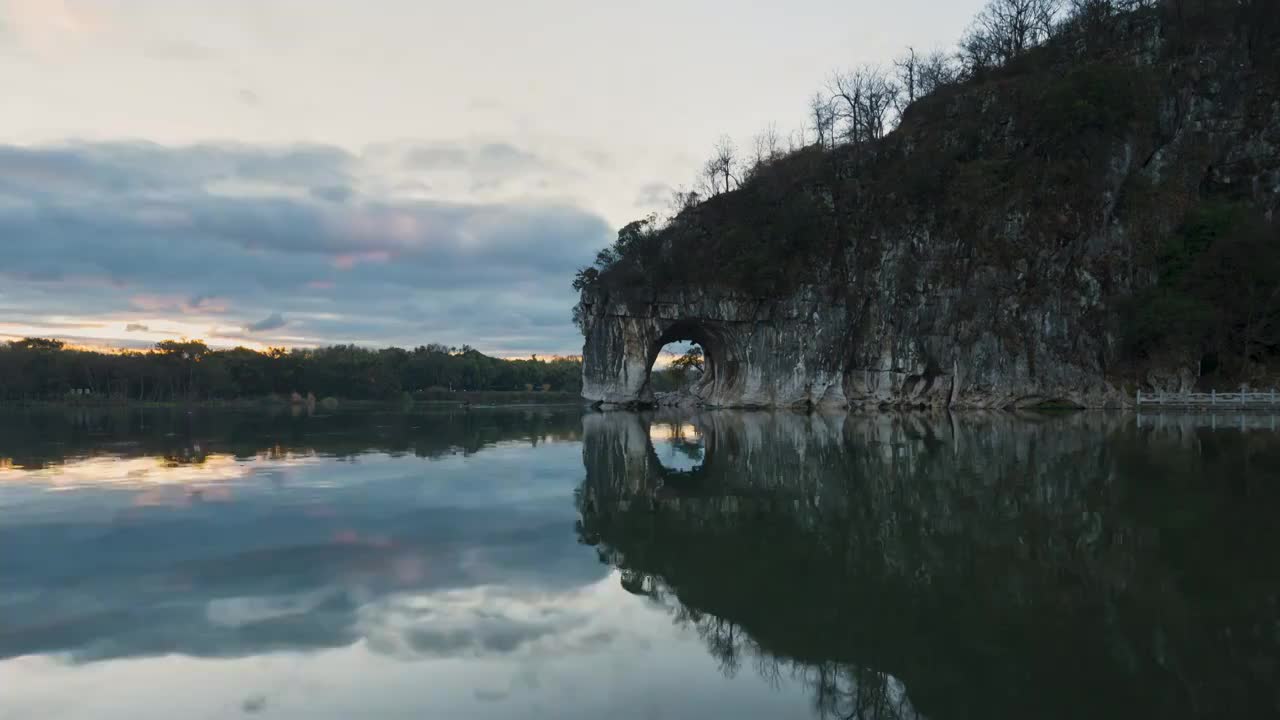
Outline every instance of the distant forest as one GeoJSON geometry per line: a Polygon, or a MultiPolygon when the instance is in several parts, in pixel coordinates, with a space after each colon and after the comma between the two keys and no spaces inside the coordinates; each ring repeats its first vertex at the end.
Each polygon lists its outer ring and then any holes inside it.
{"type": "Polygon", "coordinates": [[[243,348],[216,351],[200,341],[163,341],[148,351],[99,352],[69,348],[57,339],[29,338],[0,345],[0,402],[45,401],[86,398],[159,402],[225,400],[311,395],[356,400],[389,400],[442,391],[511,391],[580,392],[581,366],[580,358],[510,360],[488,356],[468,346],[454,348],[433,344],[409,350],[398,348],[372,349],[350,345],[288,350],[277,347],[264,352],[243,348]]]}

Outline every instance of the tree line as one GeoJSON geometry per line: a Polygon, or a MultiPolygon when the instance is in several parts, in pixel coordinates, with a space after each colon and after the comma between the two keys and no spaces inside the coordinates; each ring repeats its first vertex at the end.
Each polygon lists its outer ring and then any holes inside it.
{"type": "Polygon", "coordinates": [[[728,134],[720,138],[691,188],[675,189],[665,218],[655,213],[622,227],[614,244],[600,251],[591,266],[579,269],[573,286],[580,291],[606,275],[636,275],[635,268],[619,267],[652,249],[658,234],[684,214],[712,198],[736,190],[786,159],[808,151],[874,144],[896,128],[909,106],[948,88],[982,80],[1053,39],[1070,33],[1096,43],[1112,43],[1134,26],[1133,19],[1158,13],[1159,22],[1168,28],[1191,27],[1224,2],[1238,12],[1243,5],[1263,7],[1274,0],[989,0],[953,48],[923,51],[910,47],[888,64],[874,63],[832,73],[824,87],[811,96],[804,123],[784,136],[774,124],[755,136],[745,153],[728,134]]]}
{"type": "Polygon", "coordinates": [[[804,123],[784,138],[773,125],[753,137],[748,151],[741,151],[730,136],[722,136],[704,164],[692,190],[677,190],[672,203],[675,213],[710,197],[735,189],[772,162],[810,147],[831,148],[844,144],[856,145],[879,140],[894,129],[908,106],[947,87],[974,81],[1013,62],[1057,36],[1072,33],[1104,42],[1122,30],[1135,13],[1162,9],[1167,23],[1191,24],[1220,0],[989,0],[953,48],[924,51],[911,47],[888,63],[872,63],[832,73],[825,86],[811,96],[804,123]]]}
{"type": "MultiPolygon", "coordinates": [[[[1274,53],[1272,39],[1280,30],[1280,15],[1273,0],[989,0],[952,48],[923,51],[911,47],[887,64],[874,63],[832,73],[824,87],[811,97],[803,125],[784,135],[774,124],[755,136],[745,152],[727,135],[720,138],[691,188],[676,188],[665,216],[655,213],[621,227],[613,244],[598,253],[592,265],[579,269],[573,284],[580,291],[603,279],[605,285],[650,281],[655,270],[646,259],[664,253],[660,234],[699,206],[766,176],[787,161],[840,147],[856,150],[873,145],[894,130],[912,105],[955,88],[996,77],[1003,69],[1016,69],[1039,49],[1055,42],[1075,53],[1103,55],[1111,49],[1132,46],[1139,35],[1157,28],[1161,41],[1172,48],[1193,41],[1213,28],[1232,24],[1256,45],[1255,54],[1274,53]]],[[[814,222],[813,213],[800,212],[798,199],[792,219],[797,231],[814,222]]],[[[1064,123],[1090,120],[1066,116],[1064,123]]]]}
{"type": "Polygon", "coordinates": [[[167,340],[146,351],[103,352],[71,348],[55,339],[27,338],[0,345],[0,401],[12,402],[57,400],[86,396],[104,399],[144,401],[207,401],[303,395],[360,400],[389,400],[411,394],[437,391],[546,391],[579,393],[582,367],[579,358],[510,360],[488,356],[464,344],[461,348],[432,344],[409,350],[394,347],[379,349],[342,345],[310,349],[273,348],[264,352],[241,347],[218,351],[197,340],[167,340]]]}
{"type": "Polygon", "coordinates": [[[699,204],[740,187],[779,161],[808,150],[872,144],[893,131],[911,105],[948,88],[982,81],[1059,37],[1069,37],[1095,49],[1117,44],[1142,26],[1141,19],[1156,21],[1166,42],[1182,42],[1217,24],[1231,22],[1249,28],[1249,37],[1269,38],[1280,23],[1274,0],[989,0],[953,48],[921,51],[911,46],[889,63],[874,63],[832,73],[824,87],[811,96],[804,123],[785,136],[773,124],[752,138],[748,150],[742,150],[730,136],[721,136],[691,188],[681,187],[674,191],[665,218],[655,213],[622,228],[614,245],[599,252],[593,265],[580,269],[575,280],[576,291],[588,286],[627,255],[626,251],[699,204]]]}

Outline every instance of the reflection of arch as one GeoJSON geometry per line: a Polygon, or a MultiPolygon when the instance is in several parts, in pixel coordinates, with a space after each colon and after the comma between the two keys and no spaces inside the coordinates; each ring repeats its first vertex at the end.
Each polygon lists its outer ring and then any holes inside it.
{"type": "Polygon", "coordinates": [[[698,419],[679,416],[648,415],[643,420],[648,441],[647,449],[650,463],[653,468],[652,484],[658,496],[675,494],[682,495],[698,492],[711,472],[713,435],[698,419]],[[672,437],[667,441],[681,443],[689,447],[696,447],[700,450],[697,464],[688,469],[671,467],[662,460],[655,442],[655,428],[673,428],[672,437]]]}
{"type": "Polygon", "coordinates": [[[740,365],[731,335],[726,329],[716,323],[709,323],[698,320],[683,319],[671,322],[648,348],[644,384],[639,396],[645,404],[653,404],[651,377],[653,367],[663,347],[676,342],[692,342],[702,347],[704,356],[704,370],[700,378],[688,392],[701,401],[717,393],[724,392],[734,387],[738,380],[740,365]]]}
{"type": "Polygon", "coordinates": [[[705,460],[704,434],[700,428],[692,423],[659,419],[655,419],[649,426],[648,431],[650,442],[658,456],[659,462],[669,470],[686,472],[693,469],[705,460]],[[664,455],[668,461],[673,459],[674,463],[664,461],[664,455]]]}

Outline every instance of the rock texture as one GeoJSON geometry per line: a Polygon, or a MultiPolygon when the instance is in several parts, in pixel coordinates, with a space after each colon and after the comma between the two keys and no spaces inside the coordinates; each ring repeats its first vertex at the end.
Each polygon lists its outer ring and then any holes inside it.
{"type": "Polygon", "coordinates": [[[654,396],[648,385],[650,367],[664,344],[689,339],[703,346],[707,370],[689,393],[703,404],[714,406],[844,405],[843,380],[844,313],[814,292],[800,293],[778,300],[766,302],[694,288],[683,292],[655,295],[645,300],[584,297],[582,306],[587,339],[584,351],[584,396],[593,401],[614,405],[653,404],[654,396]]]}
{"type": "MultiPolygon", "coordinates": [[[[758,238],[757,245],[784,246],[796,237],[786,229],[811,215],[823,234],[815,246],[806,276],[783,291],[750,292],[722,281],[734,250],[696,260],[704,266],[698,280],[586,287],[577,311],[584,334],[583,396],[603,405],[650,405],[649,370],[663,343],[696,340],[707,352],[709,369],[692,393],[702,405],[725,407],[844,406],[1024,407],[1047,404],[1118,408],[1129,403],[1135,386],[1177,391],[1196,383],[1201,358],[1184,353],[1144,368],[1123,367],[1118,314],[1125,300],[1156,282],[1154,239],[1170,234],[1184,209],[1211,193],[1251,203],[1272,218],[1280,205],[1280,79],[1273,52],[1263,58],[1227,38],[1174,57],[1164,54],[1158,28],[1152,28],[1119,59],[1043,71],[1045,75],[974,85],[916,104],[895,132],[872,148],[814,151],[819,157],[797,157],[764,172],[779,191],[761,181],[710,202],[681,219],[706,245],[723,236],[758,238]],[[778,208],[793,200],[801,208],[782,220],[778,208]],[[1095,129],[1111,116],[1114,129],[1095,129]]],[[[664,252],[679,253],[694,243],[677,237],[664,252]]]]}
{"type": "Polygon", "coordinates": [[[1079,336],[1083,330],[1070,314],[1054,314],[1054,308],[1036,308],[1045,321],[1036,345],[1020,352],[989,331],[976,330],[971,338],[960,339],[968,324],[956,321],[954,309],[919,298],[921,306],[909,315],[889,307],[872,307],[871,328],[853,321],[845,304],[824,299],[820,289],[812,287],[783,298],[761,299],[703,289],[626,298],[584,296],[581,305],[587,339],[584,349],[583,394],[587,400],[609,406],[657,405],[649,384],[649,371],[663,345],[686,339],[704,347],[708,371],[689,392],[700,404],[711,407],[834,407],[892,405],[987,407],[1026,406],[1057,402],[1087,407],[1121,407],[1127,402],[1124,393],[1105,378],[1099,362],[1101,339],[1079,336]],[[1074,345],[1075,353],[1060,353],[1060,347],[1074,345]]]}

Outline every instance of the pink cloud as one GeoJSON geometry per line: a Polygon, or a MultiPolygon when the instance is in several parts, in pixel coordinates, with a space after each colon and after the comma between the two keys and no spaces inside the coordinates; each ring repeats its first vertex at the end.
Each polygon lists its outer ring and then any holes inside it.
{"type": "Polygon", "coordinates": [[[0,3],[0,10],[4,10],[7,19],[21,41],[30,49],[42,54],[49,55],[66,49],[67,41],[101,31],[106,24],[98,9],[91,8],[82,3],[66,0],[8,0],[0,3]]]}
{"type": "Polygon", "coordinates": [[[365,252],[344,254],[336,256],[330,263],[335,269],[344,270],[349,270],[354,268],[357,264],[374,263],[387,263],[391,258],[390,252],[383,250],[377,250],[365,252]]]}
{"type": "Polygon", "coordinates": [[[351,215],[341,219],[341,230],[344,235],[363,242],[382,245],[392,244],[401,245],[412,245],[420,241],[425,230],[421,219],[412,213],[394,210],[382,210],[351,215]]]}

